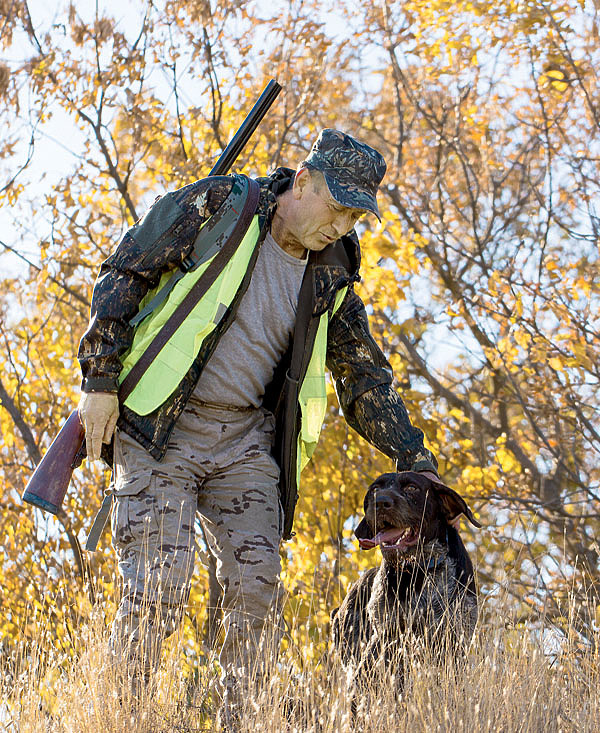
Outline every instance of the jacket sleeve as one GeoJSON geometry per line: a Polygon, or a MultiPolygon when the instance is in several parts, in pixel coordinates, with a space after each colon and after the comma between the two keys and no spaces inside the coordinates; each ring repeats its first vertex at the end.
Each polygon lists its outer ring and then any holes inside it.
{"type": "Polygon", "coordinates": [[[228,194],[232,184],[231,178],[215,177],[197,181],[181,189],[164,195],[154,203],[143,218],[127,231],[115,251],[102,265],[93,290],[90,319],[87,330],[81,339],[78,354],[83,376],[82,390],[87,392],[98,391],[118,392],[121,362],[119,357],[130,347],[134,330],[128,323],[138,312],[140,303],[148,291],[157,286],[163,273],[180,266],[192,249],[200,225],[213,213],[228,194]]]}
{"type": "Polygon", "coordinates": [[[342,410],[348,424],[375,447],[397,462],[397,470],[437,471],[437,461],[430,451],[423,446],[423,431],[412,425],[403,401],[392,386],[393,375],[391,367],[371,335],[364,305],[351,287],[342,304],[330,321],[328,333],[327,366],[331,371],[342,410]]]}

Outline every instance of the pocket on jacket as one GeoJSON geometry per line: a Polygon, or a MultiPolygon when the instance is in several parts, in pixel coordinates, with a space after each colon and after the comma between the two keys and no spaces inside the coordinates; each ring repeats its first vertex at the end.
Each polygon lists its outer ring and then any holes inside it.
{"type": "Polygon", "coordinates": [[[156,482],[156,478],[149,469],[118,475],[113,489],[114,505],[112,517],[112,527],[113,542],[117,545],[124,545],[143,540],[148,537],[154,523],[154,513],[152,504],[155,499],[153,490],[156,482]]]}

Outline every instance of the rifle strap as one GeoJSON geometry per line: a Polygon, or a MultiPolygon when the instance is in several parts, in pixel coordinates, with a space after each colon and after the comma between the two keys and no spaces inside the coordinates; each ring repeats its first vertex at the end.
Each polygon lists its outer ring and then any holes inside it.
{"type": "Polygon", "coordinates": [[[112,484],[106,491],[102,504],[96,515],[92,526],[89,532],[85,547],[86,551],[95,552],[101,536],[112,508],[113,492],[112,484]]]}
{"type": "Polygon", "coordinates": [[[252,220],[259,202],[260,188],[256,182],[244,176],[240,176],[237,180],[241,182],[245,192],[245,199],[242,209],[228,238],[208,266],[206,270],[177,307],[124,379],[119,390],[119,399],[122,405],[131,393],[147,369],[185,319],[212,285],[241,242],[252,220]]]}

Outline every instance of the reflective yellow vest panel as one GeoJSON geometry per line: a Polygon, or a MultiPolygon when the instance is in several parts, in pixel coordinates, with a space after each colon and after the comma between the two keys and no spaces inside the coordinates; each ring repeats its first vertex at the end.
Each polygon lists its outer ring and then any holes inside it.
{"type": "MultiPolygon", "coordinates": [[[[329,313],[325,312],[320,319],[313,349],[305,377],[300,388],[298,401],[301,413],[301,426],[298,438],[297,453],[297,463],[296,486],[300,486],[300,473],[308,463],[315,450],[326,414],[327,404],[325,369],[329,313]]],[[[337,292],[333,310],[334,314],[340,306],[347,292],[347,286],[337,292]]]]}
{"type": "MultiPolygon", "coordinates": [[[[258,217],[255,216],[238,248],[210,288],[164,346],[125,401],[124,405],[141,415],[146,415],[157,409],[175,390],[191,366],[207,336],[214,330],[221,316],[232,302],[246,272],[260,232],[258,217]]],[[[196,269],[186,274],[177,284],[164,302],[136,328],[131,348],[122,360],[123,367],[119,380],[123,380],[183,299],[208,267],[214,257],[196,269]]],[[[155,295],[169,277],[168,272],[161,280],[158,287],[146,296],[140,305],[140,310],[155,295]]]]}

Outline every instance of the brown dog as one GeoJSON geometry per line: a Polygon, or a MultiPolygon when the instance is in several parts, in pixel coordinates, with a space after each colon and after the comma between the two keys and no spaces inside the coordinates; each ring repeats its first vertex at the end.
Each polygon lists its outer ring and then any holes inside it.
{"type": "Polygon", "coordinates": [[[456,653],[472,636],[477,616],[477,597],[472,563],[454,524],[462,513],[477,527],[481,527],[459,493],[416,472],[384,473],[368,487],[364,503],[365,516],[354,532],[363,550],[380,546],[383,559],[379,567],[370,569],[352,585],[340,607],[332,615],[332,641],[340,655],[343,666],[357,687],[377,669],[384,671],[392,666],[399,684],[403,681],[402,654],[420,644],[434,649],[436,654],[456,653]]]}

